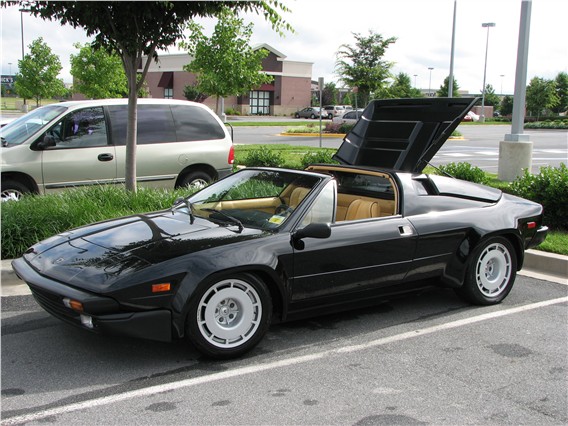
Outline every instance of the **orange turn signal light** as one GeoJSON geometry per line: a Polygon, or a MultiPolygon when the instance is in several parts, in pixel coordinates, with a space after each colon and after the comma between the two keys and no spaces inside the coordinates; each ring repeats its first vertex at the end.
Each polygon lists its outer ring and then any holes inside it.
{"type": "Polygon", "coordinates": [[[171,290],[171,283],[160,283],[158,284],[153,284],[152,287],[152,293],[166,292],[171,290]]]}
{"type": "Polygon", "coordinates": [[[63,301],[64,305],[69,308],[78,312],[83,312],[83,306],[81,302],[79,301],[67,298],[64,298],[63,301]]]}

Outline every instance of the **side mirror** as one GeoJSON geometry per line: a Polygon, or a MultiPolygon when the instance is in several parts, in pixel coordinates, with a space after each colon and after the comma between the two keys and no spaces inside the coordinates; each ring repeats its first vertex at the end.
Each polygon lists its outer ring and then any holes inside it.
{"type": "Polygon", "coordinates": [[[329,238],[331,234],[331,227],[329,223],[312,223],[307,225],[307,226],[292,233],[291,237],[291,241],[294,248],[300,250],[304,249],[305,245],[302,239],[307,238],[315,238],[322,239],[329,238]]]}
{"type": "Polygon", "coordinates": [[[48,133],[46,133],[41,141],[39,141],[36,145],[38,149],[43,150],[44,150],[50,147],[55,147],[56,145],[55,139],[54,136],[53,136],[48,133]]]}

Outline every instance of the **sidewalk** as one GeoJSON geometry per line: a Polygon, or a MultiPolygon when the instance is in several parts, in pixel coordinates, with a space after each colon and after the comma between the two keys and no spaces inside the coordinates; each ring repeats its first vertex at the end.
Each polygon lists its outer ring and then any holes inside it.
{"type": "MultiPolygon", "coordinates": [[[[525,261],[524,268],[518,274],[557,283],[568,285],[568,256],[558,255],[535,250],[527,250],[525,256],[525,261]]],[[[1,297],[25,295],[31,294],[28,286],[17,277],[11,267],[11,259],[1,261],[1,297]]]]}

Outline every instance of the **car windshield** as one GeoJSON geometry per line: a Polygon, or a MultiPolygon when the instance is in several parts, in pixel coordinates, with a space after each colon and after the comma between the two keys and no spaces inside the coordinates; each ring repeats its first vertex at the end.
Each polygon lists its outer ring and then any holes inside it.
{"type": "Polygon", "coordinates": [[[314,175],[280,170],[247,169],[236,173],[218,182],[207,187],[190,197],[189,201],[196,217],[203,217],[229,226],[236,225],[240,222],[242,226],[260,229],[273,230],[283,225],[293,212],[322,178],[314,175]]]}
{"type": "Polygon", "coordinates": [[[58,116],[68,108],[56,105],[49,105],[32,111],[9,123],[0,130],[2,145],[4,147],[19,145],[26,141],[30,136],[41,130],[56,117],[58,116]]]}

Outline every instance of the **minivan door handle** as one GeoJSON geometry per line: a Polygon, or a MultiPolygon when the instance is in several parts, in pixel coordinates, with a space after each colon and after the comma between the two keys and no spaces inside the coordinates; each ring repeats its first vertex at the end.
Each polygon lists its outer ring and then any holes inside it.
{"type": "Polygon", "coordinates": [[[98,155],[98,160],[103,162],[106,161],[112,161],[114,157],[111,153],[104,153],[98,155]]]}

